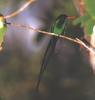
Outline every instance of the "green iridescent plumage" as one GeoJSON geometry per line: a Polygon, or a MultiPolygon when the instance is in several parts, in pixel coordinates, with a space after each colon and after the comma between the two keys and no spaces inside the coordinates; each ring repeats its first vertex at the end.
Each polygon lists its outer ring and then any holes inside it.
{"type": "Polygon", "coordinates": [[[60,16],[56,18],[56,20],[52,26],[51,27],[50,33],[51,32],[52,32],[58,35],[61,35],[63,33],[64,35],[64,30],[66,22],[66,20],[67,16],[65,15],[60,15],[60,16]]]}
{"type": "Polygon", "coordinates": [[[6,22],[6,20],[5,20],[3,15],[1,13],[0,16],[0,49],[2,49],[2,46],[1,46],[4,39],[4,36],[7,29],[6,22]]]}
{"type": "MultiPolygon", "coordinates": [[[[40,71],[37,83],[37,88],[36,86],[37,91],[38,91],[41,78],[42,78],[42,75],[47,66],[48,62],[50,59],[54,51],[57,41],[57,40],[60,38],[56,36],[52,36],[46,50],[43,58],[40,71]]],[[[57,34],[55,35],[60,35],[64,34],[64,31],[67,17],[66,15],[60,15],[55,21],[51,27],[50,32],[57,34]]]]}

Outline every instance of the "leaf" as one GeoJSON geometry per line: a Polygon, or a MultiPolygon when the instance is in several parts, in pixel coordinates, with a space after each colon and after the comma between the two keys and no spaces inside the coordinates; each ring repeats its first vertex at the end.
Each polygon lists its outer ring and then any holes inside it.
{"type": "Polygon", "coordinates": [[[84,0],[85,2],[86,9],[89,14],[91,15],[94,20],[95,20],[95,0],[84,0]]]}
{"type": "Polygon", "coordinates": [[[87,21],[85,26],[87,34],[90,35],[92,35],[93,27],[95,24],[95,22],[94,21],[90,19],[90,20],[87,21]]]}
{"type": "Polygon", "coordinates": [[[7,30],[6,21],[3,16],[4,15],[0,14],[0,50],[3,48],[1,47],[4,37],[6,30],[7,30]]]}
{"type": "Polygon", "coordinates": [[[2,28],[4,29],[0,29],[0,43],[3,41],[5,32],[6,32],[6,27],[2,28]]]}
{"type": "Polygon", "coordinates": [[[74,20],[73,24],[75,25],[80,23],[82,28],[83,26],[85,28],[88,35],[91,35],[92,34],[93,26],[95,25],[95,21],[91,18],[91,15],[90,17],[87,13],[86,15],[80,17],[75,20],[74,20]]]}
{"type": "Polygon", "coordinates": [[[85,24],[90,18],[90,16],[88,15],[83,15],[85,16],[81,16],[75,20],[73,22],[74,25],[81,24],[81,26],[82,28],[85,24]]]}

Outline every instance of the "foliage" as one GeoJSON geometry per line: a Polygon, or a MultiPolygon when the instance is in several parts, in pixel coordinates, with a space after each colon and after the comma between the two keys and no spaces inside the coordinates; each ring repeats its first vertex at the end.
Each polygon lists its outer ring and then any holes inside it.
{"type": "Polygon", "coordinates": [[[84,0],[86,13],[85,12],[84,16],[81,16],[74,21],[74,24],[78,24],[81,23],[81,27],[84,27],[86,31],[87,34],[90,35],[92,34],[92,30],[94,25],[95,25],[95,9],[94,5],[95,7],[94,3],[95,5],[95,0],[84,0]]]}

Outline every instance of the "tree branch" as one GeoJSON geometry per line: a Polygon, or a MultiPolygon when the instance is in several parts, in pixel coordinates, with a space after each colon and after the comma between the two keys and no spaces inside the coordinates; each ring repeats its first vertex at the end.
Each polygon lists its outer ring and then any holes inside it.
{"type": "Polygon", "coordinates": [[[22,25],[14,23],[10,23],[9,25],[14,26],[20,28],[30,29],[30,30],[41,33],[41,34],[50,35],[51,37],[51,35],[60,37],[61,38],[66,39],[73,42],[78,44],[86,48],[87,50],[95,55],[95,51],[92,49],[95,49],[91,46],[86,45],[82,40],[78,39],[79,38],[73,39],[73,38],[62,35],[58,35],[54,33],[44,31],[37,29],[35,29],[31,26],[22,25]]]}

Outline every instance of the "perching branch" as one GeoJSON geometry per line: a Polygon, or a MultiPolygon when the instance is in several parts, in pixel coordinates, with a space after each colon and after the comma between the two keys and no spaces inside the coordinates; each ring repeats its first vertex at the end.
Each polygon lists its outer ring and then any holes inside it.
{"type": "Polygon", "coordinates": [[[20,28],[30,29],[30,30],[41,33],[47,35],[52,35],[57,36],[61,38],[66,39],[73,42],[78,44],[86,48],[87,50],[95,55],[95,51],[92,49],[95,49],[91,46],[86,45],[84,42],[77,38],[75,39],[71,39],[73,38],[62,35],[58,35],[54,33],[44,31],[37,29],[35,29],[31,26],[22,25],[14,23],[10,23],[9,25],[14,26],[20,28]]]}

